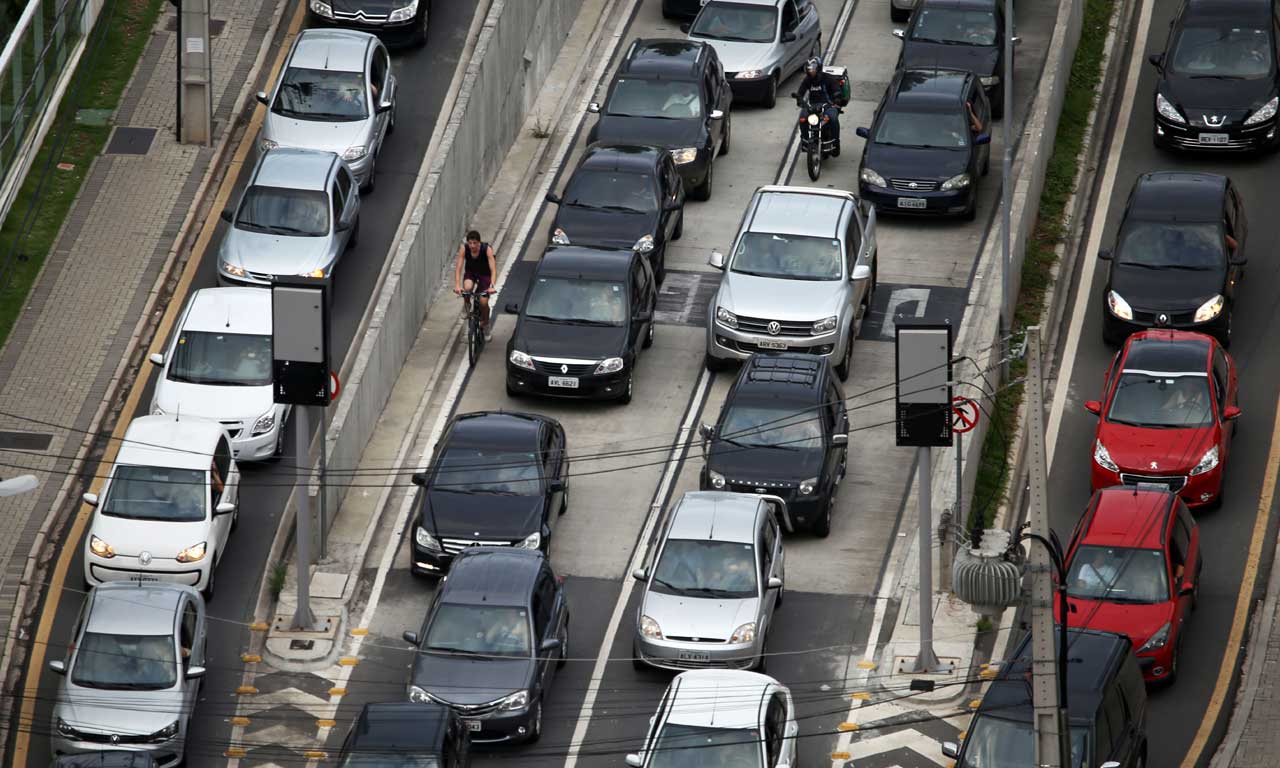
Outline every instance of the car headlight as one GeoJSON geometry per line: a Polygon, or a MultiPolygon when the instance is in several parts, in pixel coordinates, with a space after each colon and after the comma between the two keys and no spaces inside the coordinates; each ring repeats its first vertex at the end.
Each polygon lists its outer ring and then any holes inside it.
{"type": "Polygon", "coordinates": [[[708,470],[709,479],[711,484],[715,489],[720,490],[726,488],[726,480],[725,476],[712,470],[708,470]]]}
{"type": "Polygon", "coordinates": [[[92,553],[100,558],[109,559],[115,557],[115,552],[113,547],[103,540],[95,535],[91,535],[90,540],[90,548],[92,553]]]}
{"type": "Polygon", "coordinates": [[[260,139],[260,150],[265,152],[279,147],[279,143],[270,139],[260,139]]]}
{"type": "Polygon", "coordinates": [[[532,371],[535,370],[534,362],[528,354],[518,350],[512,350],[509,357],[509,362],[517,367],[532,371]]]}
{"type": "Polygon", "coordinates": [[[413,18],[416,14],[418,4],[418,0],[413,0],[408,5],[394,10],[388,15],[388,22],[393,23],[405,21],[413,18]]]}
{"type": "Polygon", "coordinates": [[[716,312],[716,321],[729,328],[734,329],[738,328],[738,321],[736,315],[723,307],[717,307],[716,312]]]}
{"type": "Polygon", "coordinates": [[[571,241],[563,229],[558,227],[554,230],[552,238],[552,244],[564,246],[571,244],[571,241]]]}
{"type": "Polygon", "coordinates": [[[860,172],[860,180],[869,185],[882,188],[887,187],[884,177],[875,171],[869,168],[863,168],[860,172]]]}
{"type": "Polygon", "coordinates": [[[1272,118],[1276,115],[1278,106],[1280,106],[1280,97],[1274,97],[1257,110],[1244,121],[1244,125],[1254,125],[1263,122],[1272,118]]]}
{"type": "Polygon", "coordinates": [[[1138,651],[1140,653],[1154,651],[1164,647],[1168,641],[1171,628],[1170,623],[1165,622],[1138,651]]]}
{"type": "Polygon", "coordinates": [[[697,147],[688,147],[670,150],[671,157],[677,165],[693,162],[697,156],[697,147]]]}
{"type": "Polygon", "coordinates": [[[541,532],[534,532],[521,541],[517,548],[533,550],[539,549],[541,545],[541,532]]]}
{"type": "Polygon", "coordinates": [[[1169,120],[1176,123],[1185,124],[1186,120],[1181,114],[1177,108],[1161,94],[1156,93],[1156,108],[1159,114],[1169,120]]]}
{"type": "Polygon", "coordinates": [[[148,741],[155,742],[163,742],[173,738],[178,734],[179,722],[175,721],[161,729],[149,735],[148,741]]]}
{"type": "Polygon", "coordinates": [[[817,126],[820,122],[818,114],[809,114],[806,119],[806,122],[811,126],[817,126]]]}
{"type": "Polygon", "coordinates": [[[638,239],[633,247],[634,250],[640,253],[645,254],[652,252],[654,249],[654,237],[650,234],[646,234],[638,239]]]}
{"type": "Polygon", "coordinates": [[[1114,316],[1123,320],[1132,320],[1134,315],[1131,306],[1118,294],[1113,290],[1108,292],[1107,297],[1108,307],[1114,316]]]}
{"type": "Polygon", "coordinates": [[[624,363],[622,357],[612,357],[606,359],[599,363],[594,372],[597,375],[609,374],[622,370],[624,363]]]}
{"type": "Polygon", "coordinates": [[[764,76],[763,70],[757,69],[752,69],[750,70],[744,70],[737,73],[736,78],[741,80],[754,79],[758,79],[764,76]]]}
{"type": "Polygon", "coordinates": [[[1218,447],[1215,445],[1208,450],[1202,457],[1198,463],[1190,472],[1191,475],[1199,475],[1208,472],[1218,466],[1219,462],[1219,454],[1218,447]]]}
{"type": "Polygon", "coordinates": [[[226,262],[222,262],[221,267],[225,273],[237,277],[243,277],[246,275],[246,271],[242,267],[226,262]]]}
{"type": "Polygon", "coordinates": [[[366,145],[355,145],[346,149],[342,155],[343,159],[349,161],[355,161],[364,157],[367,153],[367,149],[366,145]]]}
{"type": "Polygon", "coordinates": [[[306,273],[302,273],[298,276],[313,278],[314,279],[323,279],[326,275],[324,268],[317,268],[306,273]]]}
{"type": "Polygon", "coordinates": [[[258,418],[254,424],[251,431],[251,436],[257,436],[268,433],[274,428],[276,421],[276,415],[274,410],[258,418]]]}
{"type": "Polygon", "coordinates": [[[753,642],[756,632],[756,622],[749,622],[736,628],[730,638],[730,643],[748,643],[753,642]]]}
{"type": "Polygon", "coordinates": [[[430,695],[421,687],[414,685],[409,685],[407,689],[407,695],[410,702],[415,703],[427,703],[432,701],[430,695]]]}
{"type": "Polygon", "coordinates": [[[640,632],[645,637],[653,639],[663,639],[663,635],[661,631],[660,627],[656,621],[646,615],[642,615],[640,619],[640,632]]]}
{"type": "Polygon", "coordinates": [[[1119,467],[1111,458],[1108,451],[1099,439],[1095,441],[1094,458],[1095,462],[1105,469],[1114,472],[1119,472],[1119,467]]]}
{"type": "Polygon", "coordinates": [[[812,333],[816,335],[829,332],[836,328],[839,320],[838,316],[831,316],[822,319],[814,323],[812,327],[812,333]]]}
{"type": "Polygon", "coordinates": [[[418,546],[429,551],[442,552],[443,548],[439,540],[432,534],[424,528],[420,526],[415,530],[415,541],[418,546]]]}
{"type": "Polygon", "coordinates": [[[65,736],[74,738],[78,735],[78,731],[69,724],[61,717],[56,717],[56,727],[59,733],[65,736]]]}
{"type": "Polygon", "coordinates": [[[948,179],[942,183],[941,188],[943,191],[947,191],[963,189],[969,186],[971,179],[968,173],[962,173],[948,179]]]}
{"type": "Polygon", "coordinates": [[[1205,322],[1216,318],[1221,312],[1225,303],[1224,295],[1217,295],[1200,306],[1196,311],[1194,318],[1194,322],[1205,322]]]}
{"type": "Polygon", "coordinates": [[[802,481],[799,486],[799,493],[803,496],[808,496],[814,494],[819,482],[819,477],[814,477],[802,481]]]}
{"type": "Polygon", "coordinates": [[[309,4],[309,9],[314,13],[322,17],[330,19],[334,17],[330,3],[320,0],[311,0],[309,4]]]}
{"type": "Polygon", "coordinates": [[[510,711],[521,710],[528,706],[529,700],[529,696],[527,691],[522,690],[511,694],[505,697],[498,702],[498,709],[505,711],[510,711]]]}
{"type": "Polygon", "coordinates": [[[979,78],[982,86],[987,87],[991,87],[997,85],[1002,81],[999,75],[989,75],[987,76],[983,76],[979,78]]]}
{"type": "Polygon", "coordinates": [[[207,542],[201,542],[182,550],[176,555],[175,559],[180,563],[191,563],[200,561],[206,556],[207,542]]]}

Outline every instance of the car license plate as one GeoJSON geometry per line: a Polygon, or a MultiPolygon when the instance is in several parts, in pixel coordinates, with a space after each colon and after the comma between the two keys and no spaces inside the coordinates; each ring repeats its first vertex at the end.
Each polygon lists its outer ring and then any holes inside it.
{"type": "Polygon", "coordinates": [[[759,340],[758,345],[761,349],[780,350],[784,350],[788,349],[788,345],[784,342],[772,340],[759,340]]]}
{"type": "Polygon", "coordinates": [[[482,722],[478,720],[465,720],[464,722],[469,732],[477,732],[481,731],[482,722]]]}
{"type": "Polygon", "coordinates": [[[139,574],[132,574],[128,580],[137,583],[154,583],[159,581],[158,577],[153,575],[139,574]]]}
{"type": "Polygon", "coordinates": [[[548,377],[548,386],[552,387],[574,389],[578,388],[579,384],[578,378],[574,377],[554,377],[548,377]]]}
{"type": "Polygon", "coordinates": [[[709,654],[705,652],[683,651],[678,651],[678,659],[682,661],[699,662],[708,662],[710,659],[709,654]]]}
{"type": "Polygon", "coordinates": [[[912,209],[925,209],[927,206],[927,200],[920,198],[905,198],[899,197],[897,203],[899,208],[912,209]]]}
{"type": "Polygon", "coordinates": [[[1230,135],[1222,133],[1199,133],[1199,143],[1204,144],[1217,145],[1228,144],[1230,135]]]}

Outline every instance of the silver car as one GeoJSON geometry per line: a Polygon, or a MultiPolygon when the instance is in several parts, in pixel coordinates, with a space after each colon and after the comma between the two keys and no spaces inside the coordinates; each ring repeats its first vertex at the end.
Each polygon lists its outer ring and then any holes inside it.
{"type": "Polygon", "coordinates": [[[785,505],[779,497],[714,491],[684,493],[671,512],[650,567],[635,571],[632,576],[646,585],[638,612],[632,661],[638,669],[648,665],[671,669],[711,668],[764,669],[764,648],[775,608],[783,599],[784,560],[778,516],[785,505]]]}
{"type": "Polygon", "coordinates": [[[705,363],[710,370],[721,370],[734,360],[744,360],[756,352],[787,351],[808,352],[829,357],[842,381],[848,379],[852,345],[871,306],[877,278],[877,251],[874,207],[864,211],[859,199],[849,192],[805,187],[765,186],[755,191],[729,257],[713,251],[708,264],[725,272],[717,292],[708,306],[705,363]]]}
{"type": "Polygon", "coordinates": [[[218,282],[222,285],[270,285],[277,276],[305,276],[330,281],[341,256],[358,238],[361,195],[349,166],[332,152],[278,148],[264,152],[253,172],[237,207],[224,210],[221,217],[230,224],[219,247],[218,282]]]}
{"type": "Polygon", "coordinates": [[[310,29],[298,36],[290,52],[281,77],[272,93],[258,92],[257,99],[269,108],[260,137],[261,148],[295,147],[335,152],[348,163],[362,189],[372,190],[375,179],[375,164],[385,139],[395,128],[397,82],[392,72],[387,48],[374,36],[363,32],[335,29],[310,29]]]}
{"type": "Polygon", "coordinates": [[[129,584],[121,582],[91,588],[81,609],[65,658],[49,661],[49,667],[61,677],[51,726],[53,756],[99,752],[105,749],[150,752],[157,765],[166,768],[182,763],[189,723],[205,671],[206,614],[204,601],[194,588],[168,583],[129,584]]]}
{"type": "Polygon", "coordinates": [[[706,0],[695,21],[681,26],[690,39],[704,42],[715,48],[736,98],[757,100],[772,109],[781,82],[803,67],[807,59],[821,54],[821,26],[817,10],[811,0],[706,0]]]}

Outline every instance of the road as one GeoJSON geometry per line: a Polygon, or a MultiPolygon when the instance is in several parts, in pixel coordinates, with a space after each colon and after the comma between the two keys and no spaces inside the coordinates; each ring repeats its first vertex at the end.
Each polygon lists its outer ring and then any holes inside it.
{"type": "MultiPolygon", "coordinates": [[[[449,82],[461,54],[477,0],[433,4],[430,40],[424,48],[392,53],[392,66],[401,84],[397,132],[389,138],[377,167],[377,189],[363,200],[360,243],[344,256],[333,293],[333,350],[339,366],[352,341],[407,204],[449,82]]],[[[236,702],[232,694],[244,671],[237,656],[248,643],[247,629],[263,576],[269,568],[265,561],[294,477],[293,462],[287,457],[276,465],[242,467],[240,525],[218,569],[217,593],[209,605],[208,672],[188,738],[188,764],[195,766],[221,763],[236,702]]],[[[46,596],[42,610],[57,611],[47,651],[47,658],[61,658],[81,602],[82,559],[77,553],[61,595],[46,596]]],[[[38,699],[33,722],[23,722],[14,730],[31,732],[30,765],[49,764],[47,735],[59,677],[41,667],[38,699]]],[[[215,248],[202,255],[194,289],[215,285],[215,248]]],[[[255,150],[246,162],[232,199],[237,198],[257,157],[255,150]]],[[[154,371],[144,369],[146,391],[139,407],[145,412],[154,382],[154,371]]],[[[63,543],[82,551],[83,539],[63,543]]],[[[225,224],[221,223],[212,243],[219,243],[225,224]]]]}

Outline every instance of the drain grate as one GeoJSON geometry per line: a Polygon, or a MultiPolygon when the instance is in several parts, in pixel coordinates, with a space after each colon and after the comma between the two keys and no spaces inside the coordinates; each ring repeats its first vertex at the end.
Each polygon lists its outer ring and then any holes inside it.
{"type": "Polygon", "coordinates": [[[157,128],[148,128],[126,127],[121,126],[115,128],[104,154],[122,154],[145,155],[149,150],[157,132],[157,128]]]}
{"type": "Polygon", "coordinates": [[[0,449],[39,452],[47,451],[53,438],[53,434],[42,433],[7,431],[0,431],[0,449]]]}

